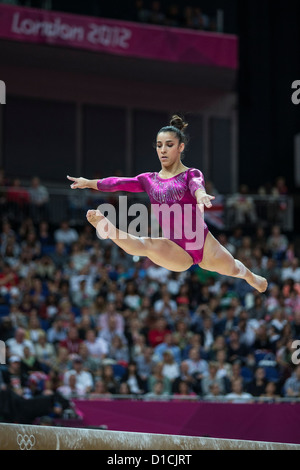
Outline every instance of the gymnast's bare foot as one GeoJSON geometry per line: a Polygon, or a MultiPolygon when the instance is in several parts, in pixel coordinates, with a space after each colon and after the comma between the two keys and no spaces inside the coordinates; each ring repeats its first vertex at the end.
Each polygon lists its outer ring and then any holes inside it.
{"type": "Polygon", "coordinates": [[[101,238],[105,239],[110,238],[112,237],[115,230],[115,228],[111,222],[98,210],[88,210],[86,215],[88,222],[96,228],[97,233],[101,238]]]}
{"type": "Polygon", "coordinates": [[[251,279],[247,279],[248,284],[249,284],[261,293],[265,292],[267,290],[268,284],[267,280],[264,278],[260,276],[253,273],[252,274],[251,279]]]}

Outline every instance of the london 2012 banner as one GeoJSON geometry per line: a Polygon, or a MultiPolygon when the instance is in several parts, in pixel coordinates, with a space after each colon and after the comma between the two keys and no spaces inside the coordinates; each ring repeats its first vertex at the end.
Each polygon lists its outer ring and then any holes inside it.
{"type": "Polygon", "coordinates": [[[238,41],[237,36],[217,33],[201,32],[185,29],[163,27],[129,22],[75,15],[51,11],[5,5],[1,4],[0,9],[0,39],[6,39],[55,46],[63,46],[147,59],[187,63],[228,68],[236,70],[238,66],[238,41]]]}

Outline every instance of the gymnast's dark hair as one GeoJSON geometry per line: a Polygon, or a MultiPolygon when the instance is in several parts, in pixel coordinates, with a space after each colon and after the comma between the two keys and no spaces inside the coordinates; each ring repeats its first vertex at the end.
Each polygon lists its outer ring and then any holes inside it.
{"type": "Polygon", "coordinates": [[[162,132],[174,132],[178,138],[179,140],[179,144],[183,143],[187,144],[188,140],[188,139],[185,133],[185,129],[187,128],[188,124],[181,117],[177,115],[173,115],[170,120],[170,124],[167,126],[162,127],[159,131],[158,134],[162,132]]]}

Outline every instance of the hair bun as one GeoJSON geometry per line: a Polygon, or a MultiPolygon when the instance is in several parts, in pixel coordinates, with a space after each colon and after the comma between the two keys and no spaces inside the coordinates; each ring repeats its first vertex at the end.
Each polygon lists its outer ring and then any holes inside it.
{"type": "Polygon", "coordinates": [[[173,115],[170,121],[170,125],[175,127],[179,129],[179,130],[183,132],[188,125],[181,117],[177,115],[173,115]]]}

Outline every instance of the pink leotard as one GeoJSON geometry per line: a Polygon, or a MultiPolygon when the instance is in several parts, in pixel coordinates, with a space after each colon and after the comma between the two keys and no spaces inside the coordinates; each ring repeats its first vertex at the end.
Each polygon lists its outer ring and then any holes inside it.
{"type": "Polygon", "coordinates": [[[201,171],[190,167],[189,169],[173,177],[166,179],[161,178],[156,172],[143,173],[131,178],[125,177],[109,177],[98,180],[97,186],[100,191],[107,192],[125,191],[132,192],[145,192],[148,194],[152,208],[162,229],[164,236],[183,248],[192,258],[194,264],[199,264],[203,258],[203,249],[208,230],[207,226],[200,212],[194,195],[196,190],[200,188],[204,188],[204,178],[201,171]],[[166,207],[169,212],[171,207],[177,209],[169,218],[161,216],[162,212],[166,207]]]}

